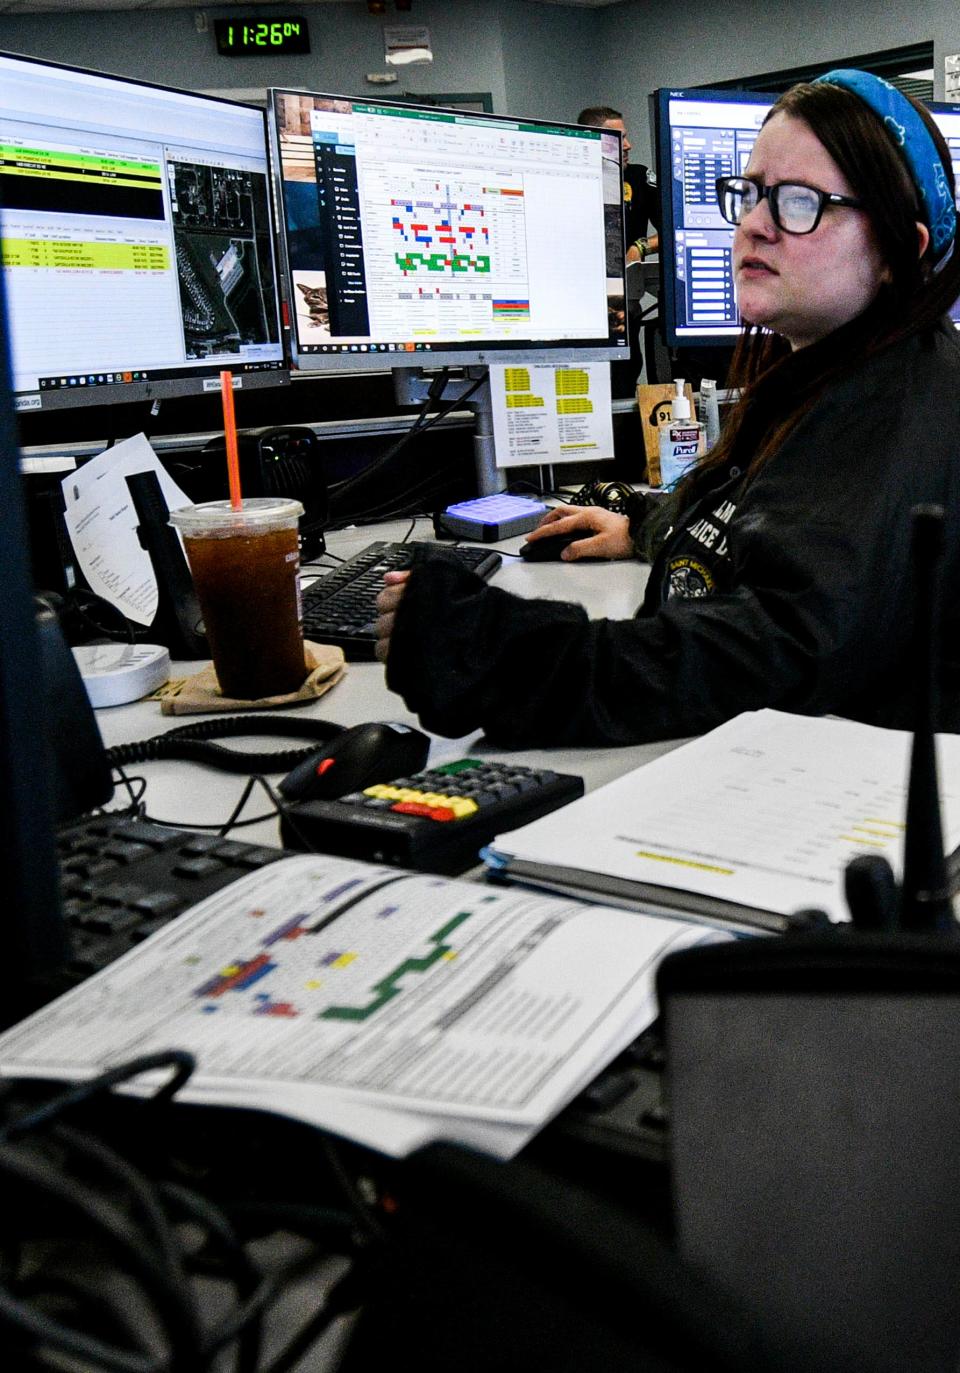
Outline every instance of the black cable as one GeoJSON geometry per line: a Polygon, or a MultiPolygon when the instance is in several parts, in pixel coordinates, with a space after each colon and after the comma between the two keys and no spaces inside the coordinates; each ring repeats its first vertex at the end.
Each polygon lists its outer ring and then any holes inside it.
{"type": "MultiPolygon", "coordinates": [[[[463,393],[438,411],[430,419],[425,418],[429,396],[411,429],[405,434],[399,443],[368,465],[360,472],[330,488],[331,499],[336,500],[343,494],[364,483],[394,459],[411,441],[417,435],[425,432],[444,419],[473,395],[487,380],[486,373],[478,379],[463,393]]],[[[360,523],[354,517],[344,523],[360,523]]],[[[328,528],[337,528],[338,524],[334,522],[328,528]]]]}
{"type": "Polygon", "coordinates": [[[300,828],[295,815],[295,803],[286,801],[271,785],[267,779],[260,777],[259,781],[275,807],[275,813],[285,821],[303,846],[303,851],[309,853],[316,852],[313,842],[305,832],[300,828]]]}
{"type": "MultiPolygon", "coordinates": [[[[62,1326],[14,1297],[0,1285],[0,1327],[12,1328],[30,1339],[31,1344],[42,1343],[53,1345],[54,1349],[88,1360],[93,1368],[111,1373],[164,1373],[164,1365],[148,1355],[122,1354],[111,1346],[80,1331],[62,1326]]],[[[39,1351],[31,1350],[35,1357],[39,1351]]]]}
{"type": "Polygon", "coordinates": [[[113,770],[119,774],[121,784],[127,792],[129,799],[129,806],[115,813],[119,816],[124,817],[135,814],[140,809],[147,785],[146,778],[141,775],[129,776],[121,765],[113,764],[113,770]],[[139,784],[139,790],[135,790],[135,784],[139,784]]]}
{"type": "Polygon", "coordinates": [[[261,716],[224,716],[191,723],[134,743],[116,746],[106,750],[107,761],[113,768],[162,759],[176,758],[203,763],[229,771],[245,773],[289,770],[315,753],[318,745],[328,743],[342,732],[343,726],[314,719],[301,719],[275,715],[261,716]],[[212,741],[216,739],[251,734],[314,738],[317,742],[311,746],[275,751],[251,751],[226,748],[212,741]]]}
{"type": "Polygon", "coordinates": [[[90,1162],[115,1183],[119,1181],[135,1203],[145,1225],[152,1235],[161,1258],[173,1280],[186,1290],[186,1276],[180,1258],[179,1249],[169,1223],[152,1190],[137,1170],[106,1144],[92,1136],[63,1123],[53,1122],[51,1132],[52,1138],[59,1144],[65,1145],[75,1154],[90,1162]]]}
{"type": "Polygon", "coordinates": [[[330,499],[336,499],[360,482],[373,475],[389,463],[425,428],[430,427],[426,420],[430,405],[441,397],[449,378],[449,368],[444,368],[433,381],[423,402],[412,424],[397,442],[360,472],[332,485],[329,489],[330,499]]]}
{"type": "Polygon", "coordinates": [[[381,1245],[386,1244],[388,1238],[385,1231],[373,1215],[348,1172],[340,1156],[339,1150],[330,1136],[324,1133],[320,1138],[320,1148],[340,1189],[351,1211],[366,1236],[381,1245]]]}
{"type": "Polygon", "coordinates": [[[195,1059],[188,1051],[173,1049],[143,1055],[106,1070],[97,1076],[65,1091],[51,1101],[12,1121],[0,1129],[0,1142],[13,1141],[53,1120],[57,1119],[67,1111],[90,1100],[95,1096],[142,1074],[157,1069],[172,1068],[171,1078],[152,1095],[153,1102],[164,1102],[172,1098],[189,1079],[195,1069],[195,1059]]]}
{"type": "MultiPolygon", "coordinates": [[[[427,474],[412,486],[407,488],[379,506],[365,507],[362,520],[355,520],[356,523],[374,523],[385,519],[405,516],[411,513],[409,509],[409,498],[421,491],[436,487],[441,488],[448,481],[448,475],[443,472],[432,472],[427,474]]],[[[421,426],[418,432],[425,432],[441,421],[455,409],[476,392],[484,383],[487,377],[480,377],[468,390],[458,397],[421,426]]],[[[357,478],[367,475],[369,468],[357,478]]]]}
{"type": "MultiPolygon", "coordinates": [[[[134,1320],[125,1304],[100,1300],[96,1281],[77,1281],[76,1258],[65,1269],[54,1252],[54,1264],[34,1263],[16,1293],[0,1283],[0,1323],[6,1348],[30,1358],[30,1367],[98,1369],[99,1373],[208,1373],[224,1367],[223,1351],[234,1345],[234,1373],[288,1373],[336,1317],[359,1306],[384,1234],[365,1205],[331,1143],[322,1135],[320,1145],[351,1211],[291,1204],[235,1206],[231,1214],[179,1182],[165,1179],[153,1184],[110,1146],[62,1121],[63,1115],[102,1092],[146,1071],[164,1067],[176,1070],[153,1098],[165,1102],[187,1079],[194,1063],[189,1053],[173,1050],[141,1056],[69,1089],[11,1121],[0,1133],[0,1179],[15,1187],[25,1215],[46,1214],[64,1221],[89,1258],[91,1242],[135,1288],[134,1320]],[[266,1369],[261,1364],[261,1322],[268,1305],[317,1266],[317,1240],[352,1263],[311,1318],[304,1322],[266,1369]],[[283,1228],[311,1241],[311,1249],[266,1277],[246,1251],[238,1226],[252,1219],[262,1233],[283,1228]],[[228,1281],[234,1296],[232,1308],[213,1328],[204,1328],[193,1283],[205,1275],[228,1281]],[[74,1322],[84,1315],[101,1324],[107,1335],[87,1333],[61,1316],[65,1309],[74,1322]],[[39,1149],[56,1148],[59,1157],[52,1162],[25,1136],[44,1130],[39,1149]],[[54,1301],[58,1316],[39,1308],[54,1301]],[[46,1205],[38,1214],[35,1199],[46,1205]]],[[[24,1239],[12,1236],[7,1224],[8,1239],[22,1255],[24,1239]]]]}
{"type": "MultiPolygon", "coordinates": [[[[26,1154],[20,1146],[0,1143],[0,1175],[10,1179],[23,1194],[35,1193],[53,1201],[65,1216],[83,1219],[92,1233],[117,1257],[118,1266],[138,1281],[161,1321],[172,1352],[171,1368],[189,1369],[193,1351],[199,1347],[202,1333],[194,1303],[184,1306],[178,1284],[172,1283],[164,1265],[143,1245],[140,1233],[112,1202],[85,1192],[61,1176],[57,1170],[26,1154]]],[[[44,1340],[57,1348],[76,1351],[89,1338],[49,1317],[41,1317],[0,1288],[0,1313],[29,1333],[41,1333],[44,1340]]],[[[104,1367],[122,1373],[159,1368],[155,1361],[131,1360],[126,1354],[98,1341],[91,1341],[104,1367]]]]}
{"type": "Polygon", "coordinates": [[[397,492],[386,501],[365,507],[363,515],[354,519],[356,525],[374,524],[393,518],[410,517],[414,519],[427,516],[430,503],[429,497],[434,490],[441,490],[449,483],[449,474],[429,473],[401,491],[397,492]],[[410,509],[412,500],[415,508],[410,509]]]}
{"type": "Polygon", "coordinates": [[[359,1292],[356,1299],[343,1300],[343,1293],[349,1294],[354,1282],[352,1273],[347,1273],[333,1288],[314,1317],[292,1338],[288,1344],[261,1373],[289,1373],[317,1338],[331,1325],[332,1321],[349,1311],[357,1309],[360,1303],[359,1292]]]}
{"type": "MultiPolygon", "coordinates": [[[[172,821],[159,818],[146,813],[141,817],[147,822],[165,828],[180,831],[218,832],[223,829],[224,822],[200,822],[185,820],[172,821]]],[[[230,826],[231,830],[240,829],[267,822],[276,817],[276,812],[272,811],[264,814],[234,821],[230,826]]]]}
{"type": "Polygon", "coordinates": [[[261,780],[260,775],[256,774],[248,779],[234,808],[227,820],[223,823],[218,832],[221,837],[226,837],[235,826],[239,824],[239,817],[256,784],[261,780]]]}
{"type": "Polygon", "coordinates": [[[353,1214],[332,1207],[288,1202],[263,1203],[251,1200],[223,1202],[224,1209],[236,1227],[252,1228],[261,1232],[266,1228],[280,1228],[296,1233],[306,1239],[326,1241],[331,1238],[342,1245],[352,1233],[354,1225],[353,1214]]]}
{"type": "Polygon", "coordinates": [[[234,1339],[238,1341],[236,1373],[256,1373],[261,1351],[263,1310],[272,1292],[270,1283],[263,1280],[222,1212],[201,1196],[179,1184],[164,1182],[159,1185],[160,1195],[186,1218],[191,1219],[216,1240],[219,1247],[226,1255],[242,1305],[234,1318],[228,1318],[221,1322],[219,1329],[205,1340],[204,1354],[209,1357],[234,1339]]]}

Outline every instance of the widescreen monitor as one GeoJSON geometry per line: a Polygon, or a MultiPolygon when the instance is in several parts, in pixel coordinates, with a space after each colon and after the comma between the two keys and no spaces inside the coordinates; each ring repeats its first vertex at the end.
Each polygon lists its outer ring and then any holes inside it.
{"type": "Polygon", "coordinates": [[[23,411],[217,391],[220,369],[230,369],[239,388],[287,381],[271,225],[264,111],[232,102],[0,53],[0,245],[11,327],[10,347],[15,405],[23,411]]]}
{"type": "Polygon", "coordinates": [[[725,90],[661,89],[654,96],[657,173],[661,202],[660,256],[662,279],[660,298],[661,331],[668,347],[733,346],[741,330],[732,273],[732,227],[721,216],[714,187],[717,177],[744,173],[759,127],[776,98],[775,94],[725,90]]]}
{"type": "Polygon", "coordinates": [[[272,90],[270,111],[284,270],[290,307],[291,347],[296,366],[308,370],[587,361],[628,357],[624,323],[623,201],[619,135],[608,130],[325,94],[272,90]]]}
{"type": "MultiPolygon", "coordinates": [[[[661,321],[665,341],[670,346],[733,345],[740,331],[732,273],[733,228],[721,218],[713,188],[717,177],[744,172],[757,132],[776,96],[768,93],[738,91],[661,89],[655,96],[658,177],[661,197],[661,321]]],[[[928,101],[928,107],[949,146],[956,170],[960,173],[960,105],[928,101]]],[[[955,324],[960,328],[960,301],[950,311],[955,324]]],[[[956,201],[960,212],[960,188],[956,201]]]]}
{"type": "MultiPolygon", "coordinates": [[[[927,102],[927,107],[935,120],[948,145],[954,165],[955,183],[955,194],[958,212],[960,215],[960,106],[954,104],[937,102],[927,102]]],[[[955,326],[960,329],[960,300],[951,309],[950,314],[955,326]]]]}

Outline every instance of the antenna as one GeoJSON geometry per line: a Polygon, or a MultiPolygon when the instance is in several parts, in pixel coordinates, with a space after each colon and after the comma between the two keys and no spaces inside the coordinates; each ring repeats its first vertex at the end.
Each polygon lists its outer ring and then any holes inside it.
{"type": "Polygon", "coordinates": [[[860,856],[849,863],[844,873],[845,893],[853,925],[860,930],[880,932],[898,929],[915,932],[956,930],[944,852],[936,758],[936,729],[938,710],[939,565],[944,546],[944,507],[932,504],[913,507],[911,551],[914,570],[914,627],[912,645],[915,679],[914,730],[910,762],[905,831],[903,881],[899,891],[888,861],[880,856],[860,856]]]}
{"type": "Polygon", "coordinates": [[[912,551],[915,583],[913,652],[916,671],[915,720],[910,767],[900,913],[900,927],[909,931],[943,930],[954,927],[954,915],[949,892],[940,810],[935,737],[938,712],[938,688],[939,566],[944,546],[944,510],[940,505],[920,505],[913,509],[912,551]]]}

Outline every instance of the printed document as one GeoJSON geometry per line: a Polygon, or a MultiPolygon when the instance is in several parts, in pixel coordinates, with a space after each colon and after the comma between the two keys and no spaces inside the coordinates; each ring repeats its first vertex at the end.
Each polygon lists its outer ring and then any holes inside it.
{"type": "Polygon", "coordinates": [[[173,510],[190,504],[190,500],[166,472],[145,436],[140,434],[117,444],[79,467],[62,481],[66,524],[77,561],[91,590],[108,601],[130,620],[147,627],[153,622],[158,604],[158,587],[151,559],[141,545],[137,533],[138,519],[125,476],[154,470],[169,509],[173,510]]]}
{"type": "Polygon", "coordinates": [[[517,366],[490,365],[489,371],[497,467],[560,463],[614,457],[610,370],[608,362],[563,366],[528,364],[517,366]]]}
{"type": "MultiPolygon", "coordinates": [[[[682,894],[670,903],[697,916],[712,913],[698,898],[706,898],[750,911],[786,914],[805,908],[823,909],[834,921],[848,918],[843,885],[845,865],[861,853],[886,856],[898,877],[901,871],[911,735],[842,719],[808,717],[764,710],[746,713],[555,812],[494,840],[487,861],[511,874],[598,895],[631,893],[650,902],[657,891],[682,894]]],[[[960,735],[939,735],[942,825],[948,854],[960,844],[960,735]]]]}
{"type": "Polygon", "coordinates": [[[199,1067],[181,1095],[188,1100],[261,1108],[295,1116],[397,1156],[431,1139],[447,1137],[508,1158],[654,1018],[654,970],[665,953],[712,937],[688,924],[478,883],[411,874],[345,859],[314,855],[288,857],[214,894],[97,976],[0,1037],[0,1074],[81,1079],[140,1054],[173,1047],[193,1052],[199,1067]]]}

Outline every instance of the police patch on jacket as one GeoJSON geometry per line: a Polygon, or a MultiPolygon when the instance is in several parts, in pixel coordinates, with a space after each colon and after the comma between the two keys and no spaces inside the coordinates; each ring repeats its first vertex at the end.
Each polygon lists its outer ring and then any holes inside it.
{"type": "Polygon", "coordinates": [[[664,601],[675,597],[698,598],[708,596],[725,587],[728,578],[729,554],[727,527],[736,509],[735,503],[726,494],[719,497],[714,493],[708,500],[698,503],[688,515],[688,523],[665,544],[665,564],[662,584],[664,601]]]}
{"type": "Polygon", "coordinates": [[[670,561],[667,568],[667,598],[678,597],[691,598],[707,596],[715,590],[715,580],[708,569],[703,563],[688,557],[677,557],[670,561]]]}

